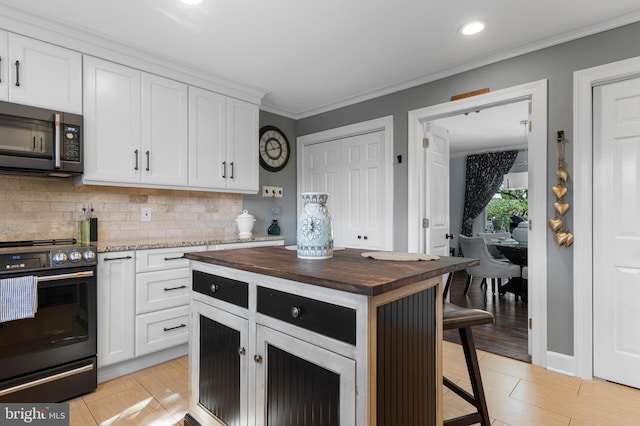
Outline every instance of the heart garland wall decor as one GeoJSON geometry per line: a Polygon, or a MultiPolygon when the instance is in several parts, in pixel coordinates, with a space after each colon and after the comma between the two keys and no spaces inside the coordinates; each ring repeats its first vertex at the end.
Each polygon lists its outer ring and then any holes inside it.
{"type": "Polygon", "coordinates": [[[554,238],[557,244],[561,246],[570,247],[574,241],[574,235],[568,229],[565,224],[564,216],[570,208],[570,204],[563,200],[569,190],[565,185],[569,177],[569,174],[565,167],[564,146],[565,141],[564,136],[564,131],[557,131],[558,156],[557,183],[551,189],[556,198],[556,202],[554,202],[554,217],[548,221],[548,225],[554,233],[554,238]]]}

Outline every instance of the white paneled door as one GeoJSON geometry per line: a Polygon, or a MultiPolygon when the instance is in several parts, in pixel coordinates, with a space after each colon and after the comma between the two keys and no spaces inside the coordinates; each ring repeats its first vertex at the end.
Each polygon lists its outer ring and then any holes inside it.
{"type": "Polygon", "coordinates": [[[425,186],[426,190],[425,199],[426,204],[425,209],[428,215],[425,230],[426,253],[445,256],[449,256],[449,239],[445,237],[449,232],[450,215],[449,210],[450,205],[449,192],[450,183],[449,164],[449,131],[432,123],[425,123],[425,135],[429,145],[425,149],[425,163],[426,167],[425,174],[426,179],[425,186]]]}
{"type": "Polygon", "coordinates": [[[593,331],[594,376],[635,387],[640,389],[640,222],[639,218],[640,206],[640,77],[594,88],[594,121],[593,224],[593,331]]]}

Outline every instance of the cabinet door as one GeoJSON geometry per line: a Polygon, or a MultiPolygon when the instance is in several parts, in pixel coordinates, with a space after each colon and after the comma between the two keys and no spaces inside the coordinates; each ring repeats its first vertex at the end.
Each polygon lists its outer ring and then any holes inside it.
{"type": "Polygon", "coordinates": [[[226,137],[227,131],[227,97],[205,90],[189,86],[189,186],[195,187],[224,189],[227,185],[227,176],[228,170],[226,137]]]}
{"type": "Polygon", "coordinates": [[[8,43],[8,32],[0,30],[0,101],[8,101],[9,72],[8,43]]]}
{"type": "Polygon", "coordinates": [[[259,109],[257,105],[235,99],[229,98],[227,102],[227,134],[228,148],[227,160],[229,164],[229,171],[227,187],[231,190],[258,193],[258,123],[259,109]]]}
{"type": "Polygon", "coordinates": [[[83,179],[84,183],[99,182],[116,182],[128,183],[139,181],[144,158],[140,148],[141,132],[141,75],[140,71],[85,55],[84,60],[84,107],[85,169],[83,179]]]}
{"type": "Polygon", "coordinates": [[[188,112],[187,97],[187,85],[173,80],[151,74],[142,73],[142,153],[141,178],[142,182],[175,186],[186,186],[188,182],[188,139],[187,116],[188,112]]]}
{"type": "Polygon", "coordinates": [[[9,38],[10,71],[9,100],[13,102],[27,104],[45,108],[82,114],[82,57],[80,53],[33,39],[10,33],[9,38]]]}
{"type": "Polygon", "coordinates": [[[332,352],[261,325],[257,325],[257,355],[261,357],[256,368],[256,425],[294,426],[298,425],[329,426],[337,425],[350,426],[356,424],[356,397],[355,390],[356,368],[355,361],[332,352]]]}
{"type": "Polygon", "coordinates": [[[248,392],[247,371],[249,351],[248,342],[248,320],[215,308],[199,301],[192,301],[192,310],[190,364],[190,412],[203,424],[210,424],[213,415],[228,426],[246,426],[248,422],[248,392]]]}
{"type": "Polygon", "coordinates": [[[123,361],[134,357],[135,283],[135,264],[133,250],[124,252],[104,253],[98,255],[98,290],[97,294],[98,308],[98,356],[98,367],[123,361]]]}

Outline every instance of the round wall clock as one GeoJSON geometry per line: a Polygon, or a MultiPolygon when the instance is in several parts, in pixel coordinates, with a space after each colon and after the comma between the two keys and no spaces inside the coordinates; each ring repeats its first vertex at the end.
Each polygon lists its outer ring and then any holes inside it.
{"type": "Polygon", "coordinates": [[[286,165],[289,159],[290,153],[290,148],[288,140],[280,130],[273,126],[265,126],[260,129],[259,148],[259,155],[260,165],[266,170],[274,172],[282,170],[286,165]]]}

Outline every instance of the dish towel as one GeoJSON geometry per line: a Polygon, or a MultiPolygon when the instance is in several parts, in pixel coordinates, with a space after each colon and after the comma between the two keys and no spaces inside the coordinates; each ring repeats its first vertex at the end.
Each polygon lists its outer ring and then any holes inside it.
{"type": "Polygon", "coordinates": [[[37,311],[37,276],[25,276],[16,278],[0,279],[0,323],[10,321],[27,318],[34,318],[37,311]]]}

